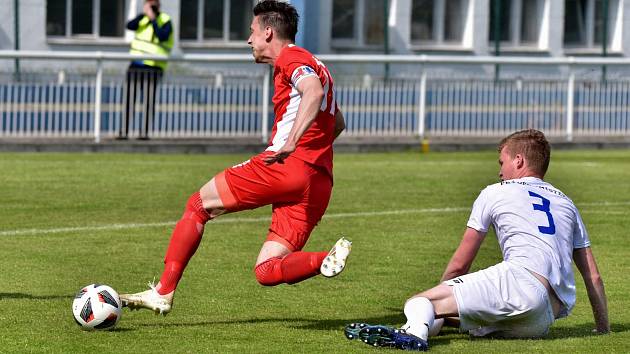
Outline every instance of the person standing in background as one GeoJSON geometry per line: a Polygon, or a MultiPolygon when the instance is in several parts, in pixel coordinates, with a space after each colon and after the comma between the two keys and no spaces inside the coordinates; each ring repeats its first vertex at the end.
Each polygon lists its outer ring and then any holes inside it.
{"type": "MultiPolygon", "coordinates": [[[[136,98],[138,93],[143,92],[144,111],[145,115],[140,128],[139,139],[148,140],[149,127],[154,115],[158,83],[161,79],[168,63],[164,61],[152,60],[133,60],[127,72],[125,102],[125,109],[117,139],[128,139],[129,126],[134,116],[136,98]]],[[[170,16],[160,10],[160,0],[144,0],[143,12],[127,23],[127,29],[135,32],[135,36],[131,43],[130,54],[143,55],[169,55],[173,46],[173,29],[170,16]]]]}

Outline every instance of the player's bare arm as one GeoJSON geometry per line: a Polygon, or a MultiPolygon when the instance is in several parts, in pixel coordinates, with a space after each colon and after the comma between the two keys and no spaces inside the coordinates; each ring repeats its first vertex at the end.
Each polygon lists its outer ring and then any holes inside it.
{"type": "Polygon", "coordinates": [[[285,143],[278,151],[264,158],[265,163],[272,164],[276,162],[280,163],[292,153],[296,148],[299,140],[317,117],[324,97],[324,92],[320,80],[315,76],[306,77],[298,82],[297,89],[301,97],[300,103],[294,123],[285,143]]]}
{"type": "Polygon", "coordinates": [[[462,240],[453,255],[446,268],[441,280],[443,281],[451,279],[468,273],[474,259],[484,239],[485,233],[476,230],[472,228],[468,227],[464,233],[462,240]]]}
{"type": "Polygon", "coordinates": [[[335,115],[335,123],[334,138],[336,139],[342,132],[346,128],[345,121],[342,111],[338,109],[335,115]]]}
{"type": "Polygon", "coordinates": [[[611,330],[608,318],[607,300],[605,292],[603,280],[599,272],[594,256],[590,247],[575,249],[573,255],[574,261],[584,281],[594,317],[597,333],[607,333],[611,330]]]}

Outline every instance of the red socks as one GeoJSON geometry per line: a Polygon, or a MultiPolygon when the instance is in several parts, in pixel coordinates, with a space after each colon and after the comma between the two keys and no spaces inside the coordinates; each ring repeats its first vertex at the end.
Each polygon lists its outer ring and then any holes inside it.
{"type": "Polygon", "coordinates": [[[255,269],[256,278],[261,285],[272,286],[284,283],[293,284],[314,276],[320,273],[320,267],[328,252],[305,252],[299,251],[289,254],[282,258],[278,257],[269,259],[258,265],[255,269]]]}
{"type": "Polygon", "coordinates": [[[199,192],[192,194],[187,203],[185,211],[182,217],[175,226],[165,257],[165,267],[157,290],[159,294],[164,295],[174,291],[179,281],[188,262],[196,251],[202,238],[205,223],[212,218],[203,207],[199,192]]]}

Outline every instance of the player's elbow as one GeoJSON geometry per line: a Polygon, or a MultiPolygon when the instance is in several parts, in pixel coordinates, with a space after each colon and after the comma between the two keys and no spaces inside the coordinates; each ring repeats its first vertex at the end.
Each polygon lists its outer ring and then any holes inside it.
{"type": "Polygon", "coordinates": [[[323,88],[319,82],[319,81],[312,82],[314,83],[309,82],[307,86],[305,88],[304,95],[312,100],[321,104],[325,96],[323,88]]]}
{"type": "Polygon", "coordinates": [[[335,122],[335,131],[337,134],[337,135],[339,134],[346,129],[346,125],[344,120],[342,118],[341,120],[337,119],[335,122]]]}
{"type": "Polygon", "coordinates": [[[448,273],[453,275],[456,276],[467,274],[470,268],[470,263],[456,260],[455,261],[451,261],[451,262],[448,266],[448,273]]]}
{"type": "Polygon", "coordinates": [[[313,89],[311,95],[312,99],[320,106],[323,101],[325,96],[323,91],[320,86],[320,88],[318,89],[313,89]]]}
{"type": "Polygon", "coordinates": [[[451,274],[455,274],[457,276],[463,275],[468,273],[469,268],[468,267],[460,266],[456,266],[452,268],[451,267],[450,272],[451,274]]]}

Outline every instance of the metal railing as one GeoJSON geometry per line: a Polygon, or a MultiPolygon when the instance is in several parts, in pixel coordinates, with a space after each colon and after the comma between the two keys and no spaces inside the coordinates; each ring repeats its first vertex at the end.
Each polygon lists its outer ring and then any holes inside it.
{"type": "MultiPolygon", "coordinates": [[[[627,136],[630,132],[630,80],[617,78],[605,80],[578,77],[578,68],[603,66],[629,67],[630,60],[623,58],[571,58],[483,57],[388,55],[320,55],[320,59],[328,65],[336,79],[343,75],[342,65],[406,65],[411,74],[382,79],[364,80],[336,80],[337,98],[347,119],[347,136],[362,137],[474,137],[501,136],[518,129],[537,128],[552,136],[562,137],[571,142],[575,136],[627,136]],[[489,74],[484,77],[444,78],[436,76],[433,70],[440,64],[464,65],[491,73],[484,67],[496,64],[520,67],[564,68],[564,76],[559,78],[533,78],[521,77],[496,80],[489,74]]],[[[120,132],[124,114],[126,90],[124,76],[105,74],[104,62],[128,62],[133,59],[165,59],[157,56],[133,56],[115,53],[0,51],[0,59],[11,59],[47,61],[75,60],[95,62],[93,79],[83,77],[75,80],[0,80],[0,137],[30,138],[47,137],[92,137],[98,143],[103,138],[114,138],[120,132]]],[[[160,83],[155,91],[137,89],[146,96],[148,91],[156,97],[155,112],[149,123],[150,137],[163,138],[257,137],[267,142],[270,126],[270,71],[265,68],[257,75],[250,74],[246,80],[188,80],[184,77],[167,79],[160,83]]],[[[188,63],[252,63],[252,58],[249,54],[227,55],[207,55],[187,54],[167,60],[188,63]]],[[[142,107],[150,98],[144,96],[133,109],[137,117],[129,121],[131,132],[138,133],[146,116],[142,107]]]]}
{"type": "MultiPolygon", "coordinates": [[[[124,62],[140,59],[166,59],[159,56],[133,56],[126,54],[95,52],[32,52],[0,51],[0,58],[18,58],[22,60],[67,60],[94,61],[96,65],[93,81],[68,82],[64,80],[52,81],[45,83],[23,79],[18,82],[0,83],[0,137],[26,138],[49,137],[93,137],[97,144],[104,137],[111,138],[119,136],[125,117],[126,89],[125,78],[118,75],[107,78],[104,73],[104,63],[109,61],[124,62]]],[[[140,94],[132,110],[135,117],[129,123],[130,129],[137,136],[146,118],[145,106],[154,94],[156,98],[155,114],[150,123],[149,136],[163,138],[260,137],[266,142],[269,138],[269,95],[270,75],[267,69],[262,75],[247,83],[242,80],[235,84],[209,85],[194,79],[189,82],[163,81],[155,91],[144,89],[146,82],[135,86],[140,94]]],[[[252,63],[251,55],[193,55],[166,58],[170,61],[213,63],[252,63]]]]}

